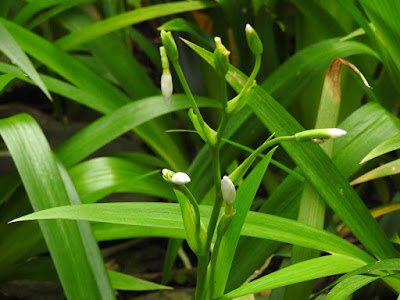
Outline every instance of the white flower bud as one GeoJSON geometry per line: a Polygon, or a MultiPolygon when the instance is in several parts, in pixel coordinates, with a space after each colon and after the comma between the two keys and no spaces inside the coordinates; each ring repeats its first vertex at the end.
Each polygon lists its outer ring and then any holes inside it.
{"type": "Polygon", "coordinates": [[[342,136],[348,133],[344,130],[337,128],[326,128],[324,129],[316,129],[306,130],[295,134],[296,141],[300,141],[300,142],[312,140],[316,141],[315,140],[319,143],[323,142],[323,140],[328,139],[334,139],[342,136]]]}
{"type": "Polygon", "coordinates": [[[223,176],[223,178],[221,182],[221,189],[223,197],[223,199],[228,206],[232,206],[236,198],[236,190],[234,185],[230,178],[227,176],[223,176]]]}
{"type": "Polygon", "coordinates": [[[337,138],[342,136],[348,133],[346,132],[348,131],[342,130],[344,129],[334,128],[330,128],[328,129],[330,134],[331,134],[331,138],[337,138]]]}
{"type": "Polygon", "coordinates": [[[169,71],[170,70],[164,70],[161,77],[161,88],[162,94],[166,103],[169,104],[171,99],[171,96],[173,92],[173,88],[172,77],[169,71]]]}
{"type": "Polygon", "coordinates": [[[184,185],[190,182],[191,180],[189,176],[186,173],[182,172],[177,172],[172,176],[171,181],[175,184],[180,185],[184,185]]]}

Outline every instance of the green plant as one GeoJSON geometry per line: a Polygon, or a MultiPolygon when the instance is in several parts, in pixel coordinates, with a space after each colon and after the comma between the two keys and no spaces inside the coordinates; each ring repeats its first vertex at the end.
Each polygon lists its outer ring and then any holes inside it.
{"type": "MultiPolygon", "coordinates": [[[[388,214],[380,224],[374,220],[366,205],[348,182],[376,164],[377,159],[362,169],[359,163],[376,145],[379,154],[398,148],[396,136],[378,148],[381,143],[399,132],[400,124],[392,114],[396,106],[400,31],[394,12],[400,12],[400,5],[383,1],[375,4],[368,1],[348,2],[291,1],[297,11],[295,28],[285,19],[291,11],[279,1],[221,1],[216,2],[198,1],[155,4],[125,12],[122,5],[111,6],[108,1],[65,1],[25,2],[2,1],[1,8],[0,48],[19,68],[5,62],[0,65],[2,87],[19,79],[35,84],[59,107],[58,94],[104,114],[52,151],[37,124],[30,116],[23,114],[0,120],[0,132],[18,170],[0,178],[2,208],[0,278],[4,281],[25,276],[21,271],[25,266],[40,277],[40,270],[48,270],[51,263],[36,264],[25,261],[30,257],[49,250],[66,295],[69,299],[114,298],[112,289],[163,289],[183,238],[198,257],[198,270],[196,299],[228,299],[274,288],[273,299],[309,299],[316,278],[346,273],[326,298],[343,299],[372,281],[380,280],[399,294],[399,254],[396,248],[396,217],[388,214]],[[95,242],[143,236],[170,237],[162,286],[106,271],[95,242]],[[197,45],[213,50],[212,38],[201,29],[191,16],[166,22],[159,29],[180,31],[190,35],[196,44],[184,40],[203,60],[197,63],[201,73],[188,72],[186,63],[178,61],[171,36],[164,31],[164,46],[175,71],[169,71],[165,53],[160,65],[158,50],[129,25],[154,18],[209,7],[209,14],[214,23],[214,34],[220,36],[214,54],[197,45]],[[178,91],[181,83],[186,96],[178,93],[172,95],[170,104],[166,105],[156,86],[132,55],[129,41],[131,37],[139,43],[159,71],[164,70],[164,95],[169,98],[171,73],[178,91]],[[90,154],[131,129],[156,154],[124,153],[86,159],[90,154]],[[305,128],[343,127],[349,134],[335,141],[321,144],[292,142],[304,132],[305,128]],[[178,199],[179,203],[105,203],[91,204],[114,192],[142,193],[166,200],[178,199]],[[217,227],[222,204],[221,171],[236,185],[240,184],[233,209],[229,204],[217,227]],[[247,279],[273,255],[284,257],[281,269],[248,283],[247,279]],[[369,90],[359,79],[343,73],[343,102],[341,106],[340,84],[342,63],[361,74],[354,66],[339,57],[349,56],[375,89],[369,90]],[[334,235],[337,219],[342,220],[364,247],[365,251],[334,235]],[[164,177],[173,184],[163,181],[155,167],[187,172],[192,180],[187,187],[174,183],[172,171],[164,171],[164,177]],[[260,184],[270,195],[255,212],[249,211],[260,184]],[[194,128],[200,139],[194,134],[164,133],[177,125],[170,114],[174,115],[187,128],[194,128]],[[249,78],[227,62],[228,51],[221,43],[228,40],[237,68],[251,74],[249,78]],[[35,222],[5,223],[30,212],[28,199],[36,212],[18,220],[39,219],[40,231],[35,222]],[[264,46],[263,52],[254,32],[248,26],[249,50],[244,29],[246,23],[254,24],[264,46]],[[265,140],[265,128],[277,138],[268,140],[254,151],[242,144],[253,145],[265,140]],[[189,138],[197,156],[190,162],[183,142],[189,138]],[[205,97],[192,96],[190,87],[203,82],[205,97]],[[90,8],[104,16],[104,20],[96,21],[82,8],[90,8]],[[279,141],[286,154],[275,148],[264,157],[261,152],[279,141]],[[37,25],[50,19],[50,33],[37,25]],[[266,171],[270,162],[284,171],[266,171]],[[282,242],[290,244],[289,255],[285,254],[282,242]],[[240,165],[241,155],[247,151],[252,152],[240,165]],[[372,102],[360,106],[365,94],[372,102]],[[331,62],[321,91],[323,74],[331,62]],[[289,49],[294,47],[297,53],[289,58],[289,49]],[[252,163],[259,155],[263,158],[252,168],[252,163]],[[179,112],[190,107],[189,117],[179,112]],[[251,172],[242,183],[241,179],[251,167],[251,172]],[[61,37],[53,43],[48,36],[61,37]],[[102,222],[90,226],[86,221],[102,222]],[[211,243],[215,249],[209,258],[211,243]],[[296,45],[287,43],[295,37],[296,45]],[[321,250],[330,254],[320,257],[321,250]],[[212,236],[217,226],[216,240],[212,236]],[[382,229],[391,235],[390,241],[382,229]],[[273,152],[280,162],[272,159],[273,152]]],[[[394,202],[378,209],[380,214],[398,209],[398,204],[394,202]]],[[[189,49],[179,47],[179,56],[189,56],[189,49]]],[[[398,165],[389,165],[387,175],[395,174],[398,165]]],[[[376,188],[380,197],[387,186],[382,184],[376,188]]],[[[378,289],[370,294],[383,298],[378,289]]]]}

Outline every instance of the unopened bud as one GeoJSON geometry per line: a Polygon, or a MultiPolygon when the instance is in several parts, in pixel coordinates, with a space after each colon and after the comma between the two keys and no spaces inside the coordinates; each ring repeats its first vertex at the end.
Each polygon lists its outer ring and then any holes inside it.
{"type": "Polygon", "coordinates": [[[263,46],[261,41],[257,33],[254,29],[250,24],[247,24],[245,28],[247,42],[250,49],[254,55],[258,55],[263,53],[263,46]]]}
{"type": "Polygon", "coordinates": [[[296,141],[304,141],[315,140],[319,142],[321,144],[322,140],[329,139],[334,139],[342,136],[348,133],[344,130],[337,128],[328,128],[326,129],[315,129],[303,131],[295,134],[296,141]]]}
{"type": "Polygon", "coordinates": [[[173,183],[177,185],[184,185],[190,182],[191,180],[189,176],[186,173],[182,172],[176,172],[176,173],[168,169],[163,169],[162,172],[163,178],[167,181],[173,183]]]}
{"type": "Polygon", "coordinates": [[[221,183],[221,192],[222,190],[223,199],[227,206],[231,206],[234,204],[236,197],[236,190],[234,185],[230,178],[227,176],[223,176],[221,183]]]}
{"type": "Polygon", "coordinates": [[[171,179],[172,183],[179,185],[184,185],[190,182],[191,180],[189,176],[186,173],[182,172],[178,172],[174,174],[171,179]]]}
{"type": "Polygon", "coordinates": [[[171,98],[173,91],[173,86],[172,77],[169,71],[170,70],[164,70],[161,77],[161,89],[163,97],[166,103],[169,104],[171,100],[171,98]]]}
{"type": "Polygon", "coordinates": [[[173,62],[178,60],[179,58],[179,56],[177,46],[171,32],[167,32],[163,30],[161,32],[161,38],[163,46],[164,46],[169,59],[173,62]]]}
{"type": "Polygon", "coordinates": [[[171,96],[173,92],[173,85],[172,78],[169,67],[169,63],[165,48],[165,47],[161,46],[160,49],[160,53],[163,72],[162,71],[161,82],[161,89],[163,97],[166,103],[169,104],[170,102],[171,96]]]}
{"type": "Polygon", "coordinates": [[[216,46],[216,48],[214,52],[214,63],[216,71],[217,72],[219,76],[224,77],[227,73],[229,69],[229,57],[230,53],[222,43],[221,39],[219,37],[215,37],[214,39],[216,46]]]}
{"type": "Polygon", "coordinates": [[[200,124],[199,119],[194,112],[192,108],[188,111],[188,115],[191,120],[193,125],[195,129],[199,135],[204,141],[210,145],[216,145],[218,142],[217,136],[217,132],[215,131],[205,123],[204,124],[203,126],[200,124]]]}

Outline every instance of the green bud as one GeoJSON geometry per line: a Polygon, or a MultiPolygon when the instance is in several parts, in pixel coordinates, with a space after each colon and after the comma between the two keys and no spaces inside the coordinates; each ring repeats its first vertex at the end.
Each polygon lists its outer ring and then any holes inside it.
{"type": "Polygon", "coordinates": [[[217,234],[220,236],[223,236],[226,232],[236,212],[235,210],[232,210],[231,214],[227,215],[228,214],[224,214],[221,218],[219,222],[217,230],[217,234]]]}
{"type": "Polygon", "coordinates": [[[210,145],[216,145],[217,143],[217,133],[205,123],[204,122],[204,127],[202,127],[198,119],[192,108],[188,112],[189,118],[190,118],[195,129],[199,135],[204,141],[210,145]]]}
{"type": "Polygon", "coordinates": [[[162,46],[159,48],[160,52],[162,67],[163,70],[169,70],[169,63],[165,48],[165,47],[162,46]]]}
{"type": "Polygon", "coordinates": [[[161,32],[161,39],[163,46],[164,46],[169,59],[173,62],[177,61],[179,58],[179,56],[177,46],[171,32],[167,32],[163,30],[161,32]]]}
{"type": "Polygon", "coordinates": [[[214,52],[214,63],[217,74],[221,77],[225,77],[229,69],[229,59],[230,51],[228,51],[222,43],[220,38],[215,36],[214,40],[216,45],[216,48],[214,52]]]}
{"type": "Polygon", "coordinates": [[[177,185],[184,185],[190,182],[191,180],[189,176],[186,173],[182,172],[176,172],[176,173],[168,169],[164,169],[162,170],[163,178],[167,181],[177,185]]]}
{"type": "Polygon", "coordinates": [[[185,192],[185,188],[175,187],[174,190],[181,208],[182,217],[185,230],[186,238],[189,246],[193,252],[197,255],[205,255],[207,252],[206,246],[207,236],[206,229],[204,225],[201,221],[198,207],[198,203],[192,203],[185,192]]]}
{"type": "Polygon", "coordinates": [[[327,128],[325,129],[318,129],[306,130],[295,134],[296,141],[300,141],[300,142],[313,140],[314,141],[320,143],[324,141],[322,140],[328,139],[332,139],[340,137],[348,133],[344,130],[336,128],[327,128]]]}
{"type": "Polygon", "coordinates": [[[248,45],[254,55],[259,55],[263,53],[263,46],[261,41],[257,33],[254,29],[250,24],[247,24],[245,28],[246,36],[248,45]]]}
{"type": "Polygon", "coordinates": [[[248,90],[243,92],[242,92],[231,100],[229,101],[225,110],[226,114],[229,114],[236,113],[242,109],[246,104],[248,100],[251,96],[253,93],[255,85],[256,87],[256,83],[255,80],[248,90]]]}

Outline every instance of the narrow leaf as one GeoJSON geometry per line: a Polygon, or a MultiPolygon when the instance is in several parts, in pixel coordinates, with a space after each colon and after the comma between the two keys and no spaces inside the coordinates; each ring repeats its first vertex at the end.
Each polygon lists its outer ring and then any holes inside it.
{"type": "Polygon", "coordinates": [[[0,50],[2,51],[32,79],[48,98],[52,101],[52,98],[47,88],[38,74],[36,70],[20,46],[13,37],[3,24],[0,24],[0,50]]]}
{"type": "MultiPolygon", "coordinates": [[[[76,204],[80,202],[67,174],[57,163],[44,136],[36,122],[29,115],[21,114],[10,118],[0,120],[0,132],[7,146],[16,165],[34,210],[41,210],[62,205],[76,204]]],[[[67,297],[73,299],[114,299],[115,297],[105,270],[98,246],[87,222],[70,222],[59,220],[53,221],[40,221],[39,224],[55,265],[67,297]]]]}
{"type": "MultiPolygon", "coordinates": [[[[116,236],[134,237],[147,235],[165,237],[184,238],[185,234],[179,204],[175,203],[139,203],[104,203],[86,204],[58,207],[39,211],[16,219],[11,222],[44,219],[62,219],[83,220],[133,226],[121,226],[128,231],[119,236],[119,226],[110,226],[111,233],[107,233],[107,226],[96,224],[109,238],[112,233],[116,236]]],[[[361,261],[372,262],[373,258],[354,245],[326,231],[288,219],[257,212],[248,212],[241,233],[242,235],[274,240],[303,246],[345,256],[350,256],[361,261]]],[[[200,205],[200,211],[201,221],[207,226],[211,212],[211,207],[200,205]]]]}
{"type": "MultiPolygon", "coordinates": [[[[134,102],[126,105],[103,117],[92,123],[88,126],[69,139],[57,148],[56,152],[65,165],[69,166],[77,162],[117,137],[143,123],[159,116],[191,106],[184,95],[173,95],[171,104],[167,105],[161,96],[153,97],[140,100],[134,102]]],[[[219,107],[219,103],[215,101],[199,97],[196,101],[199,106],[219,107]]],[[[168,152],[168,149],[163,150],[168,152]]]]}
{"type": "Polygon", "coordinates": [[[138,291],[161,290],[171,290],[172,288],[167,286],[154,283],[134,277],[129,275],[114,271],[108,270],[108,274],[113,288],[119,290],[138,291]]]}
{"type": "Polygon", "coordinates": [[[117,15],[85,27],[79,30],[73,32],[57,41],[57,45],[62,48],[68,50],[74,49],[78,46],[106,34],[134,24],[136,24],[148,20],[172,14],[175,14],[183,12],[208,8],[215,6],[215,3],[210,1],[192,1],[190,2],[184,1],[154,5],[138,9],[117,15]]]}
{"type": "Polygon", "coordinates": [[[0,75],[0,93],[3,90],[6,85],[14,79],[23,74],[3,74],[5,75],[0,75]]]}
{"type": "Polygon", "coordinates": [[[230,270],[228,266],[232,266],[232,262],[239,239],[241,230],[248,212],[265,173],[276,148],[275,148],[270,151],[248,176],[240,187],[237,192],[237,200],[235,201],[234,208],[236,212],[229,226],[220,243],[217,257],[213,256],[211,258],[211,268],[213,268],[215,283],[213,281],[214,286],[213,290],[214,292],[213,297],[217,297],[222,295],[224,291],[230,270]]]}
{"type": "Polygon", "coordinates": [[[398,174],[400,173],[400,159],[397,159],[397,160],[390,162],[372,170],[368,172],[357,178],[350,183],[351,185],[355,185],[372,180],[379,178],[393,175],[398,174]]]}
{"type": "Polygon", "coordinates": [[[360,163],[361,164],[367,161],[394,150],[396,150],[400,148],[400,133],[399,133],[383,142],[373,149],[368,155],[364,157],[360,163]]]}
{"type": "Polygon", "coordinates": [[[353,293],[362,287],[380,278],[379,276],[370,276],[360,275],[356,275],[354,276],[346,279],[337,284],[329,293],[326,297],[325,300],[344,300],[348,297],[353,293]]]}
{"type": "Polygon", "coordinates": [[[330,255],[305,261],[279,270],[255,280],[224,295],[217,300],[230,299],[263,291],[263,290],[272,289],[291,284],[329,276],[349,272],[362,265],[359,261],[354,260],[340,256],[330,255]]]}

